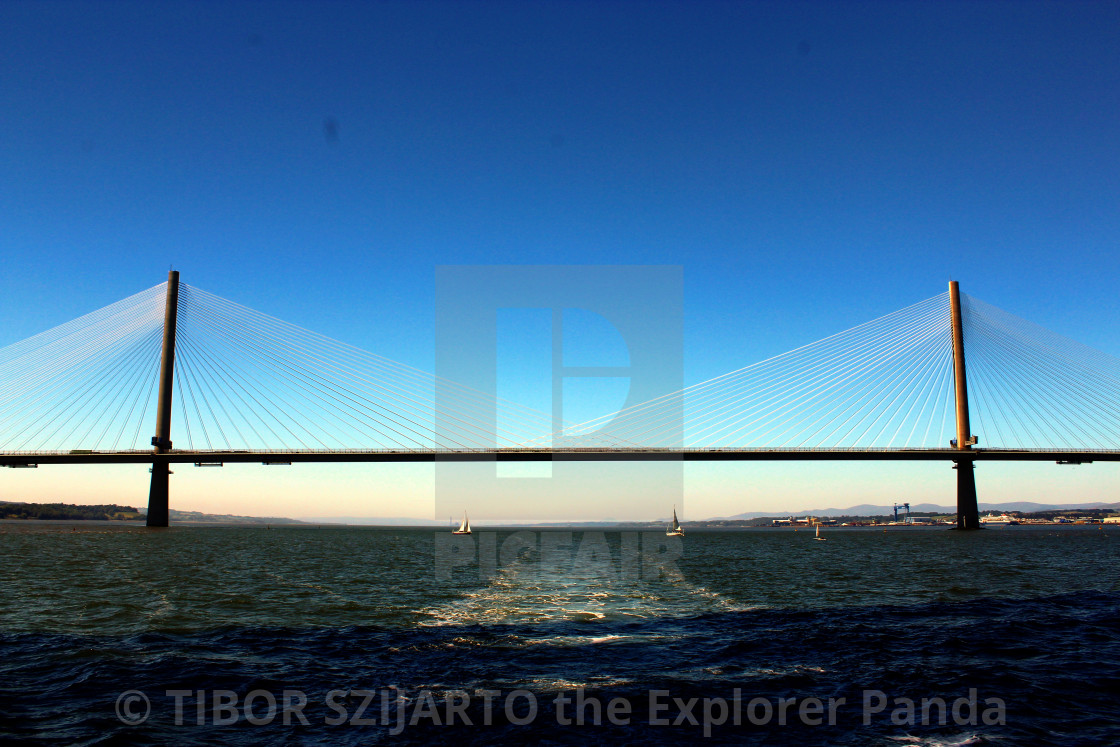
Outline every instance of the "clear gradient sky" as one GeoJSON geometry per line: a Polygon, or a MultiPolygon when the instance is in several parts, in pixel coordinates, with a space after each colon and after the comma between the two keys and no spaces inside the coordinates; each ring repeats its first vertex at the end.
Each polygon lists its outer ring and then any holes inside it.
{"type": "MultiPolygon", "coordinates": [[[[433,369],[433,276],[439,264],[670,264],[684,267],[685,383],[697,382],[809,342],[942,292],[951,277],[966,292],[1115,356],[1120,350],[1120,4],[1113,2],[680,2],[97,3],[0,2],[0,347],[162,282],[171,263],[191,285],[420,368],[433,369]]],[[[322,467],[261,478],[258,468],[178,471],[172,507],[252,514],[431,516],[431,476],[418,467],[322,467]],[[328,506],[309,498],[325,480],[338,498],[328,506]]],[[[690,466],[686,484],[690,517],[901,499],[953,502],[949,467],[826,465],[690,466]]],[[[982,500],[1120,500],[1120,470],[1106,465],[1068,469],[1040,466],[985,467],[978,480],[982,500]]],[[[45,468],[0,474],[0,499],[146,502],[144,469],[45,468]]]]}

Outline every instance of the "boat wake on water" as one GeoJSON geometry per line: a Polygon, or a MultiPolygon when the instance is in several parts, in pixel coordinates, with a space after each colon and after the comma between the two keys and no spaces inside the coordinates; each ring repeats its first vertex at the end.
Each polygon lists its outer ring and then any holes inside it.
{"type": "Polygon", "coordinates": [[[664,618],[753,609],[758,606],[739,604],[713,591],[689,583],[680,577],[633,581],[622,580],[616,575],[602,574],[599,568],[574,566],[570,570],[559,572],[544,572],[534,563],[523,563],[500,569],[487,584],[462,593],[459,598],[416,611],[427,618],[421,625],[537,624],[563,621],[574,622],[622,621],[653,618],[664,618]]]}

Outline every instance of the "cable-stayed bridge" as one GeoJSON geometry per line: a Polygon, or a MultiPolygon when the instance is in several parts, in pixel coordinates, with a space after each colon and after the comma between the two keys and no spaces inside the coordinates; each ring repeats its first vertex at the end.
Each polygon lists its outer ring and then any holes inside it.
{"type": "Polygon", "coordinates": [[[948,460],[957,470],[959,528],[979,527],[973,467],[976,461],[1120,461],[1120,361],[961,293],[954,282],[946,293],[795,350],[584,423],[556,424],[551,416],[325,337],[180,282],[174,270],[166,282],[0,351],[0,466],[21,467],[63,463],[151,463],[148,525],[167,526],[170,464],[218,465],[226,462],[628,460],[948,460]]]}

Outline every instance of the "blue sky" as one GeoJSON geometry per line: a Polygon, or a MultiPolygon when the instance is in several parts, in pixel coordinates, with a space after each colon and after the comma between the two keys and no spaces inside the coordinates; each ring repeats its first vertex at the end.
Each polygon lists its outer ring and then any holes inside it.
{"type": "MultiPolygon", "coordinates": [[[[670,264],[684,267],[684,382],[695,383],[943,292],[951,276],[966,292],[1112,354],[1120,356],[1120,209],[1120,6],[1115,3],[828,3],[776,2],[134,3],[2,2],[0,14],[0,345],[6,345],[160,282],[173,262],[187,283],[428,371],[433,365],[433,269],[446,264],[670,264]]],[[[708,514],[755,500],[729,488],[708,514]]],[[[1100,467],[1098,493],[1116,495],[1117,474],[1100,467]]]]}

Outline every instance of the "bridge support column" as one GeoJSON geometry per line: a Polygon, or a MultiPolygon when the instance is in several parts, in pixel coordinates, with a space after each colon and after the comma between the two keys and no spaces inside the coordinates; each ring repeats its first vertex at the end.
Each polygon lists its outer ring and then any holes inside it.
{"type": "Polygon", "coordinates": [[[170,465],[166,460],[158,459],[153,461],[151,469],[151,481],[147,514],[147,527],[169,527],[169,483],[170,465]]]}
{"type": "Polygon", "coordinates": [[[957,528],[966,530],[979,529],[978,501],[975,483],[974,463],[972,459],[962,460],[954,462],[954,468],[957,472],[957,528]]]}
{"type": "MultiPolygon", "coordinates": [[[[949,287],[954,369],[955,401],[957,438],[951,443],[955,449],[968,453],[977,440],[970,432],[962,316],[958,282],[950,280],[949,287]]],[[[957,529],[980,529],[974,471],[974,461],[971,457],[954,460],[954,467],[957,471],[957,529]]]]}
{"type": "Polygon", "coordinates": [[[167,527],[169,523],[169,461],[165,458],[161,459],[158,455],[168,453],[172,446],[170,435],[171,427],[172,396],[174,379],[174,364],[179,278],[179,272],[169,271],[157,409],[156,435],[151,439],[154,450],[151,471],[151,481],[147,514],[147,527],[167,527]]]}

